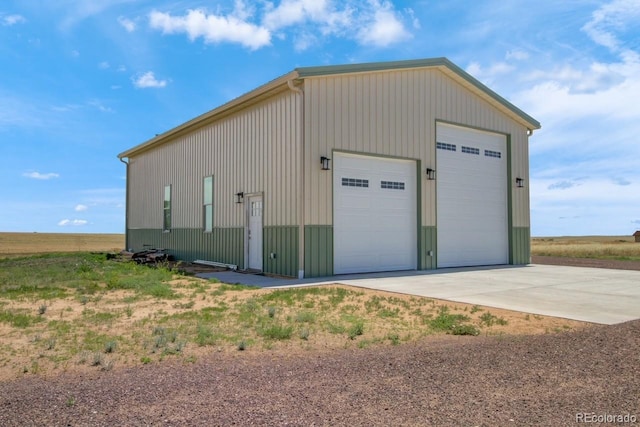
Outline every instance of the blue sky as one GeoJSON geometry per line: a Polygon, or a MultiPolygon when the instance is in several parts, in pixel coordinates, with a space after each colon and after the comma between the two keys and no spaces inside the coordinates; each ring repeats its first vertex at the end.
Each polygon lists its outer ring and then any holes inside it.
{"type": "Polygon", "coordinates": [[[543,127],[530,138],[532,235],[537,236],[599,234],[627,235],[640,228],[640,0],[598,1],[526,1],[274,0],[268,1],[228,0],[4,0],[0,5],[0,183],[0,231],[77,232],[124,232],[125,167],[115,155],[300,66],[309,66],[426,58],[445,56],[541,122],[543,127]]]}

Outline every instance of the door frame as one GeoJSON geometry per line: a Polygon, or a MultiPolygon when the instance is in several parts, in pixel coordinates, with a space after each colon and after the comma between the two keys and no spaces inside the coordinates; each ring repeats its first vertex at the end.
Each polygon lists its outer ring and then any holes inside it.
{"type": "Polygon", "coordinates": [[[249,270],[250,260],[250,244],[249,240],[250,228],[251,202],[259,199],[262,203],[262,211],[260,228],[262,232],[262,243],[259,249],[260,253],[260,265],[262,266],[260,270],[263,271],[264,269],[263,253],[264,249],[264,198],[262,192],[244,194],[244,205],[245,203],[244,212],[245,221],[244,244],[244,253],[245,257],[244,268],[249,270]]]}

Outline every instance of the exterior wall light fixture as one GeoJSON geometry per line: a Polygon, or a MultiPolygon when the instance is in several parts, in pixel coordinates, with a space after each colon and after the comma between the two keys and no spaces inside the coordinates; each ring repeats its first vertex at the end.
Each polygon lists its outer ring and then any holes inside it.
{"type": "Polygon", "coordinates": [[[331,159],[327,157],[323,156],[320,158],[321,168],[323,170],[330,170],[330,163],[331,159]]]}
{"type": "Polygon", "coordinates": [[[524,186],[524,179],[519,177],[517,177],[515,181],[516,183],[516,187],[521,188],[525,187],[524,186]]]}
{"type": "Polygon", "coordinates": [[[436,171],[435,170],[431,168],[427,168],[426,171],[426,175],[428,180],[435,180],[435,175],[436,171]]]}
{"type": "Polygon", "coordinates": [[[239,204],[243,203],[244,195],[244,193],[243,192],[239,192],[235,194],[236,198],[236,203],[239,204]]]}

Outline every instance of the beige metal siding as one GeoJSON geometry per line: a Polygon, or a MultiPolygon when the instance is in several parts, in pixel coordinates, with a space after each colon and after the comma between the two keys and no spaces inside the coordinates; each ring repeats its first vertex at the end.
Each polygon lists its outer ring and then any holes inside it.
{"type": "Polygon", "coordinates": [[[324,155],[331,157],[333,150],[350,151],[421,160],[422,198],[422,226],[435,226],[435,185],[425,179],[424,170],[428,167],[438,168],[435,162],[435,122],[440,120],[507,134],[511,136],[513,177],[522,176],[525,180],[526,188],[517,189],[512,184],[513,226],[529,227],[528,168],[528,153],[526,128],[436,68],[432,68],[317,77],[305,79],[305,165],[307,178],[305,182],[305,224],[332,225],[332,171],[320,171],[319,158],[324,155]]]}
{"type": "Polygon", "coordinates": [[[300,121],[296,119],[301,112],[301,97],[294,92],[286,90],[270,98],[194,131],[130,159],[130,186],[129,227],[133,229],[148,228],[158,229],[162,227],[162,193],[165,185],[172,185],[172,227],[178,229],[183,228],[202,229],[203,177],[214,175],[214,227],[236,227],[245,225],[244,207],[235,203],[235,192],[249,193],[264,192],[264,225],[298,225],[297,197],[300,173],[300,121]]]}

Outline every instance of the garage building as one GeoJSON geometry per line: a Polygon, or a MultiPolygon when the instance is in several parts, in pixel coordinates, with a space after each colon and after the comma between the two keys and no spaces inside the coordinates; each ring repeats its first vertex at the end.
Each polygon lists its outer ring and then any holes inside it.
{"type": "Polygon", "coordinates": [[[134,251],[149,247],[165,248],[179,259],[215,261],[280,275],[310,277],[347,273],[508,264],[528,264],[530,255],[528,138],[541,124],[448,60],[447,58],[299,68],[192,120],[118,155],[127,165],[126,246],[134,251]]]}

